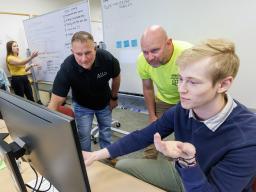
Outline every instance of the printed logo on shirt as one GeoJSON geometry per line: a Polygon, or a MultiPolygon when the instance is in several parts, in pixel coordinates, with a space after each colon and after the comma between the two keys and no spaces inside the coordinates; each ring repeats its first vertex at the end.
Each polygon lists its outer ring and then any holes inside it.
{"type": "Polygon", "coordinates": [[[97,75],[97,79],[99,79],[107,75],[107,72],[102,72],[98,74],[97,75]]]}
{"type": "Polygon", "coordinates": [[[174,86],[178,86],[178,75],[176,74],[172,74],[170,78],[171,80],[171,85],[174,86]]]}

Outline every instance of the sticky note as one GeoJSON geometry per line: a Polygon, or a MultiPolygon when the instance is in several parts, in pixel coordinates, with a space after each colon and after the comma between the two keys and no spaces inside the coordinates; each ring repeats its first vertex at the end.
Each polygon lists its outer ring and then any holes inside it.
{"type": "Polygon", "coordinates": [[[122,48],[122,42],[120,41],[116,41],[116,48],[122,48]]]}
{"type": "Polygon", "coordinates": [[[125,40],[124,42],[123,40],[124,47],[129,47],[130,45],[129,40],[125,40]]]}
{"type": "Polygon", "coordinates": [[[133,47],[137,47],[138,46],[137,39],[133,39],[132,41],[131,39],[131,46],[133,47]]]}

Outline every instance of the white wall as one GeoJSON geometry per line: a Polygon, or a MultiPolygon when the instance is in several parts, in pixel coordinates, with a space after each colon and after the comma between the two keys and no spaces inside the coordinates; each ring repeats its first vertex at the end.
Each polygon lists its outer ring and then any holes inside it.
{"type": "MultiPolygon", "coordinates": [[[[80,1],[78,0],[8,0],[10,1],[4,0],[0,0],[0,12],[6,12],[23,13],[33,15],[39,15],[47,13],[61,8],[73,3],[78,2],[80,1]]],[[[91,19],[94,21],[101,21],[101,13],[100,0],[89,0],[90,4],[90,9],[91,19]]]]}

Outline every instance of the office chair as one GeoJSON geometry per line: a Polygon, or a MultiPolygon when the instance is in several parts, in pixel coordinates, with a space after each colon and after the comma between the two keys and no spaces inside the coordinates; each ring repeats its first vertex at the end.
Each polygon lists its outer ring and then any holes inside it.
{"type": "MultiPolygon", "coordinates": [[[[112,119],[111,125],[111,129],[112,131],[126,135],[130,133],[129,132],[118,129],[121,127],[120,121],[119,123],[117,120],[112,119]]],[[[91,131],[91,138],[95,145],[96,144],[98,143],[98,140],[97,140],[99,136],[99,130],[98,123],[94,121],[93,122],[94,127],[91,131]]]]}
{"type": "Polygon", "coordinates": [[[73,111],[70,107],[64,106],[59,106],[57,109],[57,111],[64,114],[74,118],[75,116],[73,111]]]}

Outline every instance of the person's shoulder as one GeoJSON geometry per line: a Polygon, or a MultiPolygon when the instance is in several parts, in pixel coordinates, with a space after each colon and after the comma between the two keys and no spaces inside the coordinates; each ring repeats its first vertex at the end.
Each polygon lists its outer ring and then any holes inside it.
{"type": "Polygon", "coordinates": [[[241,132],[247,131],[251,129],[251,127],[254,131],[254,134],[256,134],[256,113],[249,109],[247,107],[236,100],[233,101],[236,103],[236,106],[231,113],[227,119],[229,123],[238,127],[241,129],[241,132]]]}
{"type": "Polygon", "coordinates": [[[233,109],[234,111],[233,115],[236,116],[243,116],[243,119],[246,119],[245,116],[250,116],[255,122],[256,124],[256,111],[254,111],[251,109],[249,109],[244,105],[238,101],[236,100],[233,101],[236,103],[236,107],[233,109]]]}
{"type": "Polygon", "coordinates": [[[255,112],[254,112],[246,107],[246,106],[240,103],[236,100],[233,101],[237,104],[236,106],[231,113],[227,119],[227,121],[226,125],[229,126],[230,130],[234,130],[240,135],[239,139],[241,140],[240,144],[245,144],[252,143],[256,144],[255,135],[256,137],[256,116],[255,112]]]}
{"type": "Polygon", "coordinates": [[[76,61],[75,60],[74,55],[72,54],[67,57],[65,59],[63,63],[68,63],[76,61]]]}
{"type": "Polygon", "coordinates": [[[77,63],[76,62],[75,58],[73,54],[72,54],[67,57],[65,59],[62,64],[62,67],[68,67],[72,66],[73,63],[77,63]]]}
{"type": "Polygon", "coordinates": [[[76,61],[73,54],[70,55],[66,58],[65,59],[61,65],[60,67],[60,71],[63,71],[68,72],[73,70],[75,66],[76,62],[76,61]]]}
{"type": "Polygon", "coordinates": [[[16,59],[17,57],[12,55],[8,55],[6,58],[8,62],[10,59],[16,59]]]}
{"type": "Polygon", "coordinates": [[[143,53],[142,52],[138,55],[137,60],[137,65],[143,67],[148,66],[148,64],[145,58],[143,53]]]}
{"type": "Polygon", "coordinates": [[[106,50],[99,48],[97,48],[96,51],[96,59],[103,59],[109,61],[110,61],[114,58],[115,58],[111,53],[106,50]]]}
{"type": "Polygon", "coordinates": [[[193,46],[194,45],[186,41],[177,40],[173,40],[173,44],[175,48],[184,49],[185,49],[189,48],[193,46]]]}

